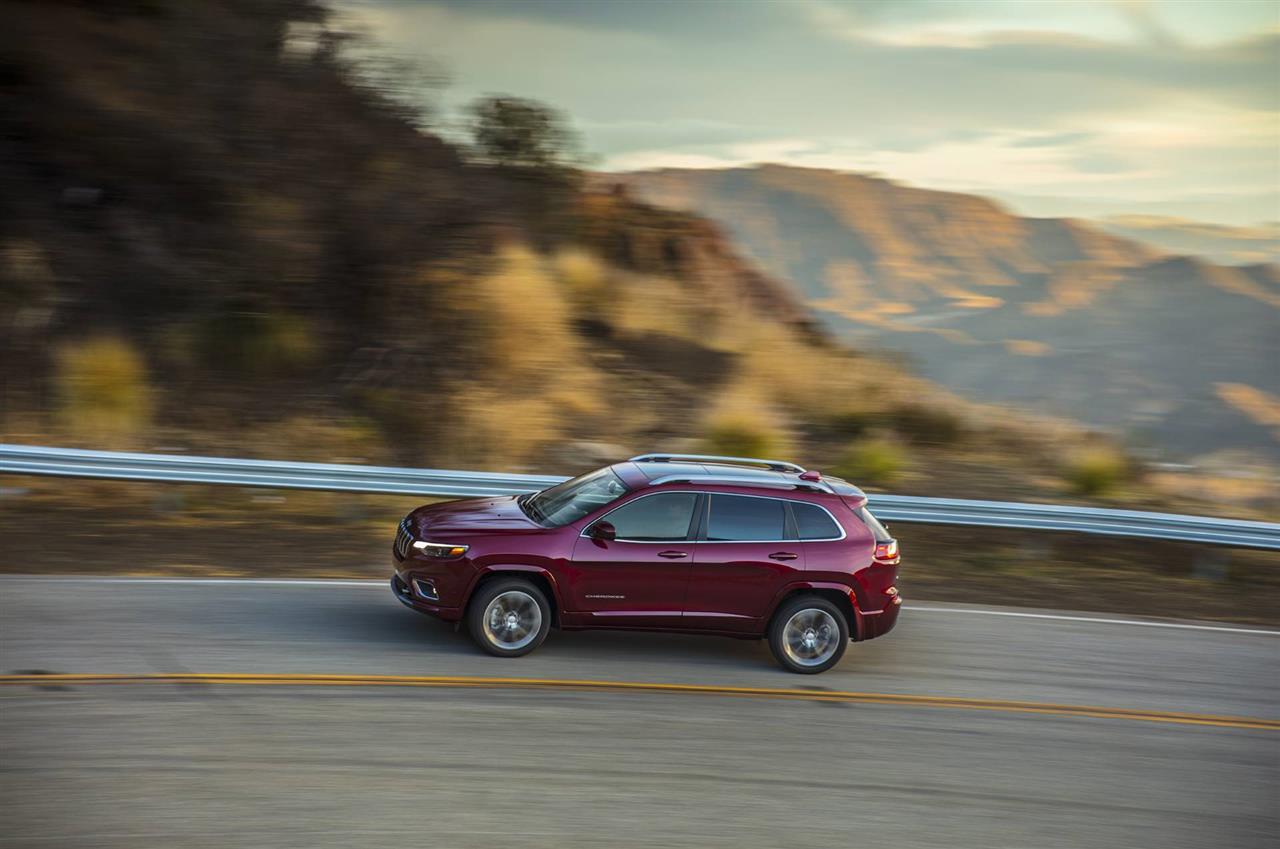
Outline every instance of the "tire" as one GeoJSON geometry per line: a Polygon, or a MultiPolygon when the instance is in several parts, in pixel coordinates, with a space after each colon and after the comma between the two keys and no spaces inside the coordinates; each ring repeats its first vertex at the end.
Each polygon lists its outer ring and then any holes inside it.
{"type": "Polygon", "coordinates": [[[519,578],[499,578],[483,584],[474,595],[469,605],[466,618],[469,631],[480,648],[492,655],[500,657],[520,657],[533,651],[544,641],[550,629],[552,617],[551,608],[543,592],[530,581],[519,578]]]}
{"type": "Polygon", "coordinates": [[[800,674],[817,674],[835,666],[843,656],[849,641],[849,626],[844,615],[834,603],[817,596],[803,596],[785,602],[777,611],[770,625],[768,636],[770,648],[778,663],[788,671],[800,674]]]}

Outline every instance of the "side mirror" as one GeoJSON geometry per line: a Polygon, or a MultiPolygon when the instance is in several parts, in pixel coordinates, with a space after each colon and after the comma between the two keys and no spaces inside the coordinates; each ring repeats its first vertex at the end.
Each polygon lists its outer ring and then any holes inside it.
{"type": "Polygon", "coordinates": [[[600,520],[593,524],[589,532],[589,536],[593,539],[599,541],[612,541],[616,539],[616,529],[614,525],[608,521],[600,520]]]}

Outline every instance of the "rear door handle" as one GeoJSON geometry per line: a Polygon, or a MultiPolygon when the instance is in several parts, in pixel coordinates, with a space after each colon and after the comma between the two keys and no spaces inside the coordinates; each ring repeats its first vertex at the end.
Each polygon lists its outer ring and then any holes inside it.
{"type": "Polygon", "coordinates": [[[789,552],[776,552],[769,555],[769,558],[780,561],[785,561],[794,560],[798,558],[797,554],[789,552]]]}
{"type": "Polygon", "coordinates": [[[658,552],[658,556],[663,558],[674,559],[684,558],[688,556],[687,552],[670,550],[666,551],[658,552]]]}

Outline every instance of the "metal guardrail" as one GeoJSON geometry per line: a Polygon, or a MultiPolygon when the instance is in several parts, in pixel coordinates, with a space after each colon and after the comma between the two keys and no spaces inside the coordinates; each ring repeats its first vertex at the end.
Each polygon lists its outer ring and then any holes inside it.
{"type": "MultiPolygon", "coordinates": [[[[470,496],[509,495],[538,490],[566,480],[557,476],[327,464],[100,451],[0,444],[0,472],[4,473],[180,483],[410,495],[470,496]]],[[[1196,516],[1070,506],[870,494],[870,505],[884,521],[930,524],[1076,532],[1110,536],[1160,539],[1247,548],[1280,550],[1280,524],[1196,516]]]]}
{"type": "Polygon", "coordinates": [[[240,459],[100,451],[0,444],[0,472],[25,474],[180,483],[235,485],[239,486],[413,495],[475,496],[516,494],[538,490],[562,482],[565,477],[496,473],[240,459]]]}

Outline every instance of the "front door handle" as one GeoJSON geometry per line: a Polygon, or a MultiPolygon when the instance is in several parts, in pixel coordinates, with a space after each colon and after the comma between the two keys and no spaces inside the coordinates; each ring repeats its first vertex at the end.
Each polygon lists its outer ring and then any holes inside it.
{"type": "Polygon", "coordinates": [[[689,553],[681,551],[669,550],[667,551],[663,551],[658,553],[659,558],[660,557],[671,559],[678,559],[687,557],[689,553]]]}
{"type": "Polygon", "coordinates": [[[797,559],[799,555],[789,552],[776,552],[768,556],[771,559],[782,561],[788,561],[797,559]]]}

